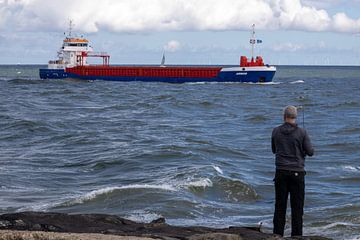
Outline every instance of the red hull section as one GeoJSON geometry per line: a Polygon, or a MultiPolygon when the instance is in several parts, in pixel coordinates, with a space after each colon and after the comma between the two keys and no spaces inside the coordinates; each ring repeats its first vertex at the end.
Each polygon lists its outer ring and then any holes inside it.
{"type": "Polygon", "coordinates": [[[220,67],[175,67],[167,66],[165,67],[129,66],[78,66],[71,68],[66,68],[66,72],[82,76],[103,76],[114,77],[118,76],[127,77],[158,77],[181,78],[216,78],[222,68],[220,67]]]}

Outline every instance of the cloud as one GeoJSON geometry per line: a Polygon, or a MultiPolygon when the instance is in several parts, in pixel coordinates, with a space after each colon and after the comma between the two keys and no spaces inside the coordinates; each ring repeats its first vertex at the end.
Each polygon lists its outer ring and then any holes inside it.
{"type": "Polygon", "coordinates": [[[312,53],[317,52],[329,52],[329,50],[337,50],[332,47],[327,45],[324,41],[316,41],[318,42],[309,43],[303,44],[305,43],[286,42],[273,44],[273,45],[269,47],[269,49],[275,52],[281,52],[279,53],[288,52],[294,53],[297,52],[308,52],[312,53]]]}
{"type": "MultiPolygon", "coordinates": [[[[76,0],[0,0],[0,27],[22,31],[64,31],[66,22],[71,18],[75,21],[77,30],[87,32],[96,32],[102,30],[117,32],[139,33],[157,31],[195,31],[202,30],[215,31],[238,30],[247,30],[254,22],[259,29],[280,29],[314,31],[329,31],[355,33],[360,32],[360,19],[352,19],[344,13],[337,13],[331,17],[326,10],[318,9],[311,5],[313,1],[306,1],[304,5],[300,0],[203,0],[76,0]]],[[[325,4],[331,2],[326,0],[321,1],[325,4]]]]}
{"type": "Polygon", "coordinates": [[[352,18],[347,17],[347,15],[343,13],[337,13],[334,17],[333,26],[334,30],[340,32],[349,32],[360,33],[360,19],[356,20],[350,19],[352,18]]]}
{"type": "Polygon", "coordinates": [[[180,42],[179,42],[175,40],[173,40],[169,41],[164,47],[164,50],[170,52],[174,52],[178,51],[181,47],[181,46],[180,42]]]}
{"type": "Polygon", "coordinates": [[[287,42],[288,43],[283,43],[274,45],[272,48],[274,51],[278,52],[282,52],[286,51],[290,52],[294,52],[305,49],[305,46],[301,44],[299,44],[287,42]]]}

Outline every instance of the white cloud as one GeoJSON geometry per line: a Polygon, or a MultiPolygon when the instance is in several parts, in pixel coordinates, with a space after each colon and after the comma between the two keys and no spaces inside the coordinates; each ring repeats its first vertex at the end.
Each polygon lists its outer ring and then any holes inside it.
{"type": "MultiPolygon", "coordinates": [[[[356,33],[360,31],[360,19],[349,18],[345,13],[340,13],[330,16],[326,10],[318,9],[311,5],[314,1],[305,1],[305,5],[299,0],[186,0],[67,0],[0,0],[0,27],[25,31],[56,31],[65,30],[65,25],[69,18],[75,20],[77,30],[88,32],[96,32],[102,29],[117,32],[138,32],[196,30],[247,30],[254,22],[260,29],[284,29],[314,31],[330,31],[356,33]]],[[[330,4],[331,0],[322,0],[322,4],[330,4]]]]}
{"type": "Polygon", "coordinates": [[[169,41],[164,47],[164,50],[170,52],[174,52],[178,51],[181,47],[181,46],[180,42],[179,42],[175,40],[173,40],[169,41]]]}
{"type": "MultiPolygon", "coordinates": [[[[303,3],[308,6],[312,6],[318,8],[326,8],[338,5],[339,4],[345,0],[303,0],[303,3]]],[[[352,0],[346,0],[345,1],[349,2],[352,0]]]]}
{"type": "Polygon", "coordinates": [[[337,13],[334,17],[334,21],[333,26],[334,30],[340,32],[349,32],[360,33],[360,19],[356,20],[354,20],[348,17],[347,16],[345,13],[337,13]]]}
{"type": "Polygon", "coordinates": [[[305,49],[305,46],[301,44],[286,42],[288,43],[282,43],[274,45],[272,48],[274,51],[281,52],[287,51],[290,52],[294,52],[305,49]]]}
{"type": "Polygon", "coordinates": [[[286,42],[273,44],[270,48],[272,51],[279,52],[311,52],[328,51],[329,49],[334,50],[333,47],[328,46],[325,42],[321,40],[321,41],[310,43],[303,44],[305,43],[286,42]]]}

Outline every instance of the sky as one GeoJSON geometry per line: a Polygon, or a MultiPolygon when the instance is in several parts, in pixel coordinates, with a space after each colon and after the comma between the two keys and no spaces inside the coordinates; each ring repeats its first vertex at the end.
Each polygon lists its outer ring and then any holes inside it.
{"type": "Polygon", "coordinates": [[[74,32],[89,39],[95,51],[109,52],[112,64],[159,64],[165,51],[167,64],[225,64],[234,65],[239,64],[240,55],[251,56],[249,41],[252,23],[256,25],[256,38],[263,41],[255,47],[255,55],[262,55],[266,63],[277,65],[360,65],[360,0],[210,0],[0,0],[0,64],[46,64],[48,60],[55,59],[71,19],[75,22],[74,32]]]}

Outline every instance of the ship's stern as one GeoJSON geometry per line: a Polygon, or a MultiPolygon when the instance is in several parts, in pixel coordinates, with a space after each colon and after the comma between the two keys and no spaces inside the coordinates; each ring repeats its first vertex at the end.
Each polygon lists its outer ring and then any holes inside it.
{"type": "Polygon", "coordinates": [[[66,73],[64,69],[39,69],[39,75],[41,79],[61,79],[68,78],[68,74],[66,73]]]}

